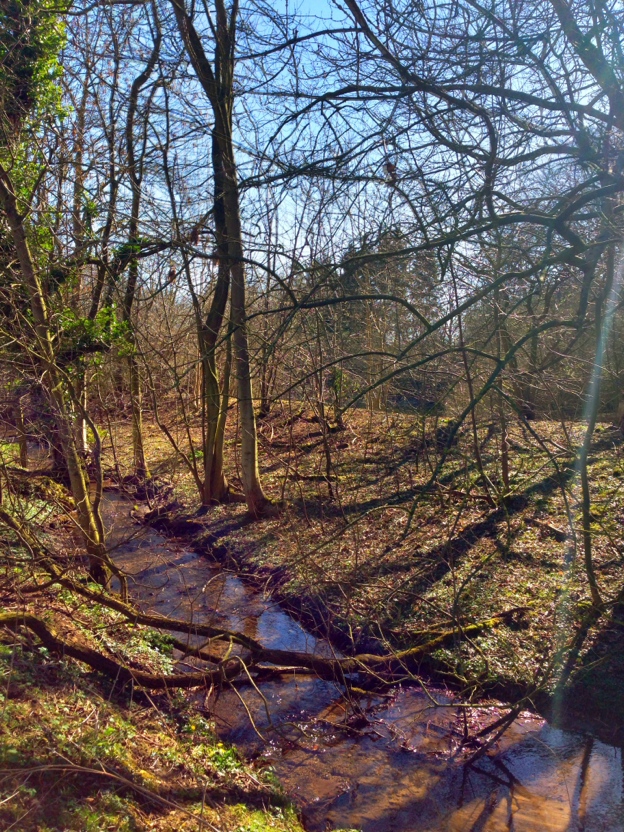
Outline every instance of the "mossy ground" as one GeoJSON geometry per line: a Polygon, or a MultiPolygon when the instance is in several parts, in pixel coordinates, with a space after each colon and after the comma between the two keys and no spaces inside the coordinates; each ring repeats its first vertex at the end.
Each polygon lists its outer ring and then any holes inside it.
{"type": "Polygon", "coordinates": [[[184,830],[215,829],[242,832],[295,832],[301,829],[294,812],[287,807],[270,773],[252,770],[241,761],[235,750],[218,742],[209,723],[181,696],[164,704],[139,695],[133,699],[111,690],[111,684],[69,662],[55,660],[35,645],[2,642],[0,646],[0,796],[0,829],[45,832],[60,830],[133,830],[184,830]]]}

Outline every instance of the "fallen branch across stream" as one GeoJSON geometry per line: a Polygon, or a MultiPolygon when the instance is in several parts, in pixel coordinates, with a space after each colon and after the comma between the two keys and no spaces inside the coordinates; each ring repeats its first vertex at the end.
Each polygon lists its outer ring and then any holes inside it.
{"type": "Polygon", "coordinates": [[[152,689],[187,688],[220,684],[239,675],[243,669],[243,661],[238,657],[232,657],[213,670],[191,673],[184,673],[167,675],[151,673],[143,670],[132,668],[89,647],[59,636],[53,628],[37,616],[22,612],[10,612],[0,614],[0,626],[14,630],[20,626],[27,628],[35,634],[46,648],[55,655],[71,657],[123,684],[131,682],[141,687],[152,689]]]}
{"type": "MultiPolygon", "coordinates": [[[[418,664],[427,654],[461,636],[469,637],[504,623],[510,617],[505,614],[456,630],[446,632],[422,645],[385,655],[364,654],[343,658],[330,658],[302,652],[267,648],[242,634],[155,615],[143,614],[128,605],[115,599],[99,597],[98,602],[115,609],[122,607],[125,615],[136,623],[228,641],[245,647],[251,654],[250,661],[236,655],[219,663],[215,668],[203,671],[163,675],[132,668],[90,647],[62,637],[48,624],[33,614],[17,611],[0,614],[0,626],[12,629],[22,626],[32,631],[46,648],[56,655],[65,655],[77,660],[121,683],[133,683],[141,687],[159,689],[203,687],[213,685],[221,685],[236,678],[258,662],[264,662],[276,666],[275,672],[312,672],[319,677],[345,684],[349,675],[366,674],[387,682],[418,668],[418,664]]],[[[214,654],[190,647],[176,640],[173,646],[212,662],[216,661],[214,654]]],[[[263,667],[260,673],[266,673],[269,668],[263,667]]]]}
{"type": "MultiPolygon", "coordinates": [[[[186,656],[193,655],[212,664],[212,668],[195,672],[161,675],[129,667],[118,661],[76,641],[64,639],[39,617],[22,611],[0,614],[0,626],[15,628],[20,625],[30,629],[51,652],[71,657],[120,682],[154,689],[187,688],[222,684],[244,674],[260,662],[280,668],[297,668],[301,673],[312,672],[320,678],[348,686],[354,676],[365,675],[377,682],[387,684],[414,675],[428,656],[438,649],[510,622],[516,614],[524,612],[526,608],[515,608],[476,623],[458,626],[436,634],[429,640],[413,647],[382,655],[364,653],[346,657],[327,657],[312,653],[268,648],[244,633],[142,611],[127,601],[102,589],[96,590],[81,582],[74,580],[61,570],[43,544],[7,513],[0,510],[0,518],[7,522],[51,579],[45,586],[55,583],[89,600],[119,613],[131,623],[185,635],[223,642],[230,647],[236,645],[248,652],[248,656],[231,656],[229,649],[225,660],[205,650],[206,644],[197,647],[178,639],[172,639],[173,646],[186,656]]],[[[38,591],[36,585],[27,591],[38,591]]],[[[261,672],[267,674],[266,666],[261,672]]]]}

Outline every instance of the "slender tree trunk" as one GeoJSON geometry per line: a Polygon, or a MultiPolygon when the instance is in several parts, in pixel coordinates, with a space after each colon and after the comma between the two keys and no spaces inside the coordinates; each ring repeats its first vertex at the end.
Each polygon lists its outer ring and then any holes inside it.
{"type": "Polygon", "coordinates": [[[28,246],[23,219],[18,210],[17,201],[10,179],[5,170],[0,168],[0,202],[10,229],[25,286],[28,292],[33,321],[33,327],[38,358],[42,371],[43,383],[48,392],[53,408],[60,447],[66,464],[72,493],[76,507],[78,521],[90,559],[90,572],[93,578],[104,585],[108,584],[107,555],[102,532],[101,518],[95,516],[89,493],[89,485],[76,433],[75,414],[71,401],[70,385],[66,381],[55,360],[52,331],[49,325],[48,312],[41,284],[28,246]]]}
{"type": "Polygon", "coordinates": [[[78,388],[76,395],[82,406],[84,412],[77,413],[78,427],[78,438],[80,450],[83,459],[87,458],[89,451],[88,425],[85,415],[88,403],[88,384],[86,368],[83,364],[81,368],[81,373],[77,382],[78,388]]]}
{"type": "Polygon", "coordinates": [[[230,134],[222,138],[228,151],[224,154],[224,205],[231,261],[231,312],[233,332],[235,378],[237,382],[238,404],[241,428],[241,472],[245,496],[250,513],[255,516],[261,515],[269,502],[263,491],[259,476],[256,420],[254,409],[251,370],[249,356],[245,298],[246,290],[238,188],[230,134]]]}
{"type": "Polygon", "coordinates": [[[593,605],[597,608],[603,604],[594,567],[593,556],[591,497],[588,464],[593,436],[599,413],[605,350],[606,333],[615,310],[609,306],[605,309],[605,304],[611,304],[611,293],[615,276],[615,247],[611,244],[606,255],[606,275],[604,292],[596,304],[596,354],[588,392],[588,402],[586,410],[587,426],[583,443],[579,451],[578,457],[581,485],[581,504],[584,563],[593,605]]]}
{"type": "MultiPolygon", "coordinates": [[[[264,307],[265,315],[263,322],[261,353],[260,407],[259,415],[262,419],[270,414],[272,393],[274,385],[276,368],[275,363],[275,345],[271,343],[270,334],[270,320],[269,316],[270,304],[271,272],[275,272],[276,264],[276,255],[273,243],[273,219],[267,204],[267,269],[265,287],[264,307]]],[[[277,214],[275,218],[276,228],[276,237],[278,237],[277,214]]]]}
{"type": "MultiPolygon", "coordinates": [[[[138,262],[134,260],[130,263],[128,282],[124,302],[123,316],[130,328],[130,353],[127,358],[132,427],[133,463],[135,476],[141,481],[149,479],[150,474],[146,459],[144,444],[142,408],[142,390],[140,370],[137,358],[137,340],[132,321],[132,308],[136,292],[136,286],[138,278],[138,262]]],[[[133,205],[133,216],[131,220],[131,233],[135,233],[135,240],[138,227],[138,205],[136,205],[136,213],[133,205]]]]}
{"type": "Polygon", "coordinates": [[[234,61],[236,26],[238,3],[234,3],[229,13],[223,0],[215,0],[216,20],[214,70],[207,57],[200,37],[182,0],[171,0],[181,36],[194,69],[212,107],[215,120],[213,135],[213,163],[216,175],[222,175],[223,210],[227,237],[231,284],[230,293],[231,319],[233,330],[234,374],[237,382],[238,404],[241,429],[241,472],[245,497],[249,511],[254,516],[260,516],[270,504],[261,487],[258,463],[257,435],[249,354],[246,315],[246,291],[239,190],[232,132],[232,115],[234,96],[234,61]]]}
{"type": "Polygon", "coordinates": [[[232,345],[231,334],[228,334],[226,346],[226,356],[222,374],[221,403],[214,443],[214,458],[212,470],[212,474],[214,481],[212,487],[214,493],[218,493],[219,489],[224,490],[229,497],[229,488],[223,472],[224,454],[225,430],[229,406],[232,359],[232,345]]]}
{"type": "MultiPolygon", "coordinates": [[[[527,419],[532,419],[536,417],[536,388],[538,363],[539,337],[536,332],[530,339],[529,356],[528,376],[524,385],[524,414],[527,419]]],[[[530,296],[527,302],[527,310],[530,316],[531,326],[533,330],[537,330],[538,324],[538,319],[533,306],[532,297],[530,296]]]]}
{"type": "MultiPolygon", "coordinates": [[[[507,425],[507,421],[505,411],[505,403],[503,395],[499,393],[498,400],[499,421],[501,432],[500,452],[501,466],[501,472],[504,492],[503,496],[509,495],[510,490],[510,472],[509,449],[507,425]]],[[[500,361],[502,354],[502,335],[500,327],[500,297],[499,288],[497,287],[494,294],[494,319],[496,335],[497,357],[500,361]]],[[[502,386],[503,380],[501,375],[500,384],[502,386]]]]}
{"type": "Polygon", "coordinates": [[[15,407],[15,420],[18,433],[18,440],[20,463],[22,468],[28,468],[28,455],[27,438],[24,420],[22,397],[19,395],[15,407]]]}
{"type": "MultiPolygon", "coordinates": [[[[330,501],[334,499],[334,492],[332,486],[332,467],[331,447],[329,441],[330,432],[325,403],[325,386],[324,371],[320,369],[315,373],[317,389],[316,401],[313,405],[313,410],[317,413],[321,429],[322,437],[323,451],[325,459],[325,477],[330,501]]],[[[319,316],[317,312],[315,316],[316,334],[316,360],[319,368],[323,368],[324,360],[319,316]]]]}
{"type": "Polygon", "coordinates": [[[219,383],[216,355],[218,339],[221,330],[230,288],[230,270],[229,247],[225,215],[223,166],[221,154],[216,134],[212,131],[212,156],[214,183],[213,215],[215,224],[216,252],[218,267],[215,288],[209,312],[204,323],[198,320],[200,350],[202,355],[202,375],[203,407],[205,419],[203,505],[225,501],[231,492],[223,470],[225,425],[228,411],[231,358],[231,340],[228,336],[226,366],[224,373],[224,383],[227,387],[228,395],[223,410],[223,398],[219,383]]]}
{"type": "MultiPolygon", "coordinates": [[[[133,251],[128,270],[128,280],[124,297],[123,316],[131,331],[131,350],[128,360],[132,429],[134,474],[140,480],[147,480],[150,476],[145,454],[143,430],[141,377],[137,357],[137,340],[133,325],[132,312],[138,284],[138,251],[133,251]]],[[[131,248],[139,248],[139,228],[142,176],[142,156],[137,160],[135,151],[134,124],[141,89],[149,79],[158,59],[161,41],[161,30],[154,6],[156,36],[151,54],[143,70],[134,80],[131,87],[125,130],[126,151],[132,192],[132,201],[128,240],[131,248]]]]}
{"type": "MultiPolygon", "coordinates": [[[[475,456],[475,461],[478,472],[489,502],[493,504],[493,500],[491,496],[490,489],[491,483],[486,473],[484,466],[479,443],[478,430],[474,390],[471,371],[465,344],[462,319],[461,315],[457,315],[459,338],[459,342],[468,390],[470,401],[472,405],[470,412],[473,443],[473,448],[475,456]]],[[[459,298],[456,279],[453,273],[453,286],[456,305],[459,306],[459,298]]]]}
{"type": "MultiPolygon", "coordinates": [[[[72,207],[72,231],[75,257],[79,255],[83,249],[85,241],[85,224],[83,220],[83,204],[84,182],[85,175],[83,162],[85,134],[85,120],[87,103],[91,80],[90,67],[87,67],[83,83],[81,99],[76,111],[76,136],[74,150],[73,172],[74,176],[72,207]]],[[[82,291],[82,272],[80,266],[76,271],[73,299],[76,310],[80,310],[82,291]]]]}
{"type": "Polygon", "coordinates": [[[117,157],[117,116],[115,96],[119,88],[118,79],[122,62],[122,57],[117,36],[113,29],[111,38],[112,52],[112,73],[109,83],[110,94],[108,104],[108,123],[105,131],[108,153],[108,202],[105,221],[100,236],[100,242],[102,254],[97,269],[97,274],[88,317],[93,320],[97,317],[103,297],[105,306],[110,305],[114,282],[111,278],[110,246],[115,218],[120,179],[116,161],[117,157]]]}
{"type": "Polygon", "coordinates": [[[142,390],[140,371],[135,353],[128,357],[130,384],[130,390],[132,425],[133,457],[134,471],[137,478],[142,481],[150,478],[150,472],[146,460],[143,431],[142,390]]]}
{"type": "MultiPolygon", "coordinates": [[[[149,479],[150,473],[146,460],[143,430],[142,389],[140,369],[137,357],[138,346],[132,319],[132,308],[136,292],[136,286],[138,278],[138,264],[135,258],[130,264],[128,282],[124,302],[123,316],[130,328],[130,353],[127,358],[132,428],[133,464],[135,476],[141,481],[149,479]]],[[[135,210],[133,205],[133,216],[131,220],[131,232],[136,236],[138,229],[138,204],[135,210]]]]}
{"type": "Polygon", "coordinates": [[[227,499],[229,487],[223,471],[223,445],[226,413],[222,409],[222,396],[214,358],[214,349],[207,355],[205,354],[202,360],[203,380],[202,381],[206,424],[204,442],[204,465],[203,504],[207,505],[227,499]],[[218,429],[223,421],[221,433],[218,429]]]}

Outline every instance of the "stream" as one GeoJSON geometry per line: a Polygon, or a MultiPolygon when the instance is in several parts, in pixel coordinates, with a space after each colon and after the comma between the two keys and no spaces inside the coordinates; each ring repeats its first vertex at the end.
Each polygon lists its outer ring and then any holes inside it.
{"type": "MultiPolygon", "coordinates": [[[[582,732],[563,731],[530,714],[523,714],[488,753],[472,767],[465,767],[466,753],[460,747],[463,728],[462,712],[442,690],[409,687],[397,689],[391,696],[370,695],[358,703],[369,719],[353,717],[336,685],[312,677],[294,677],[261,683],[262,696],[251,687],[223,691],[207,702],[222,740],[237,744],[245,753],[271,765],[290,796],[301,808],[306,828],[312,832],[351,828],[367,832],[497,832],[502,829],[517,832],[624,832],[624,761],[622,749],[602,742],[582,732]]],[[[132,502],[112,491],[105,492],[103,511],[115,562],[129,574],[129,590],[143,609],[240,631],[273,648],[334,654],[328,642],[315,638],[271,600],[242,582],[238,577],[189,550],[184,545],[132,520],[132,502]]],[[[498,718],[505,709],[485,708],[469,711],[472,732],[498,718]]],[[[194,660],[185,660],[180,666],[191,666],[194,660]]]]}

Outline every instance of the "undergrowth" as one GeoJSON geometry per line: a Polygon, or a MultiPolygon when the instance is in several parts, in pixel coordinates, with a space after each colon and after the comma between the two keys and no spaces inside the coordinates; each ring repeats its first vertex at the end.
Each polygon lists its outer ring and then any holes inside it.
{"type": "MultiPolygon", "coordinates": [[[[235,748],[220,743],[209,715],[198,699],[173,692],[151,696],[146,692],[123,687],[70,659],[50,654],[35,637],[19,628],[0,632],[0,829],[22,832],[48,832],[118,830],[125,832],[217,829],[223,832],[301,832],[299,822],[270,769],[254,769],[242,760],[235,748]]],[[[129,666],[139,666],[161,674],[170,673],[174,663],[170,638],[150,628],[130,624],[117,613],[83,599],[67,589],[45,585],[44,577],[11,540],[2,571],[0,611],[17,610],[38,615],[59,633],[113,656],[129,666]],[[34,583],[44,587],[35,592],[34,583]]]]}

